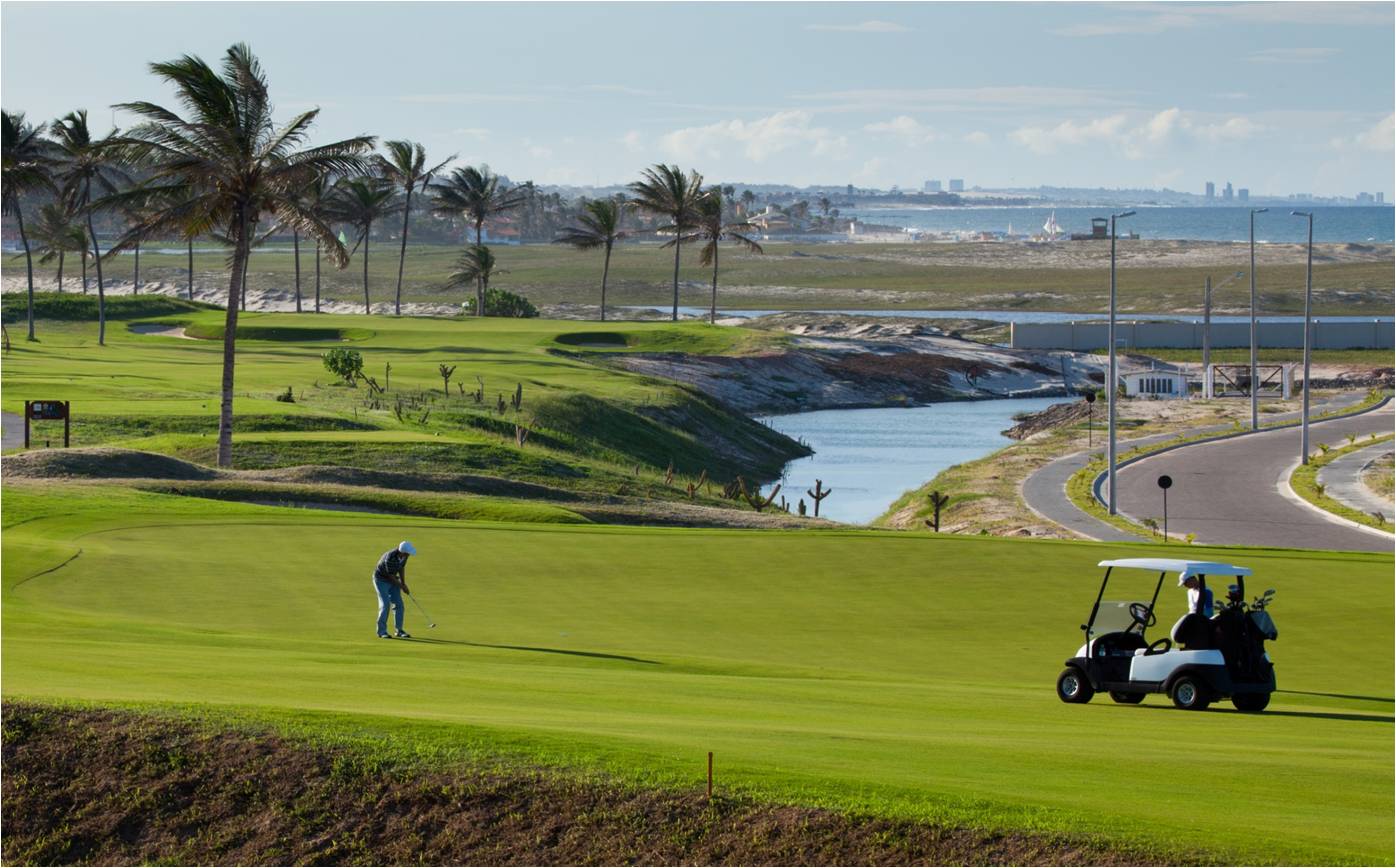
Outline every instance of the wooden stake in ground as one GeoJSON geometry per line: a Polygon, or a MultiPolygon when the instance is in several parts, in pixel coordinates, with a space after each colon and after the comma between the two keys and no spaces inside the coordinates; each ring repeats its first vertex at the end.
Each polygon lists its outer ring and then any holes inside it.
{"type": "Polygon", "coordinates": [[[706,794],[709,801],[712,797],[713,791],[713,751],[707,752],[707,789],[706,794]]]}
{"type": "Polygon", "coordinates": [[[927,495],[929,499],[934,511],[932,520],[926,520],[926,525],[932,527],[935,532],[939,533],[940,517],[942,508],[949,503],[950,496],[937,491],[932,491],[927,495]]]}

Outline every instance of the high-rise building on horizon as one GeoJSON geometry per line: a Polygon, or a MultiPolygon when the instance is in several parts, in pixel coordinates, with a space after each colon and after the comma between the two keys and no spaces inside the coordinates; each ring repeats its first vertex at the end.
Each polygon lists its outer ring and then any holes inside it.
{"type": "Polygon", "coordinates": [[[1215,184],[1211,181],[1207,181],[1205,184],[1205,198],[1209,203],[1215,199],[1215,184]]]}
{"type": "Polygon", "coordinates": [[[938,193],[942,191],[942,182],[938,180],[925,180],[922,191],[930,193],[938,193]]]}
{"type": "Polygon", "coordinates": [[[1237,191],[1237,198],[1239,202],[1249,202],[1249,188],[1239,188],[1237,191]]]}
{"type": "Polygon", "coordinates": [[[1372,204],[1375,202],[1375,198],[1371,193],[1365,192],[1359,192],[1356,197],[1357,204],[1372,204]]]}
{"type": "Polygon", "coordinates": [[[1375,192],[1375,200],[1376,204],[1385,204],[1384,192],[1375,192]]]}
{"type": "Polygon", "coordinates": [[[855,191],[854,184],[853,186],[851,183],[846,185],[846,195],[852,197],[855,191]]]}
{"type": "Polygon", "coordinates": [[[949,191],[953,193],[960,193],[965,191],[965,184],[963,179],[951,178],[949,181],[949,191]]]}
{"type": "Polygon", "coordinates": [[[1223,201],[1229,202],[1233,200],[1233,188],[1231,182],[1227,181],[1223,190],[1223,201]]]}

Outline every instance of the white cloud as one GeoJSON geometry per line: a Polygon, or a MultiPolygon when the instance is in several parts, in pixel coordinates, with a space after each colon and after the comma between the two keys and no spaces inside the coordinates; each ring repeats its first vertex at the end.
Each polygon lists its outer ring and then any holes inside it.
{"type": "Polygon", "coordinates": [[[1396,149],[1396,115],[1389,115],[1368,129],[1353,136],[1341,136],[1330,139],[1329,146],[1336,150],[1343,151],[1355,149],[1378,152],[1391,152],[1396,149]]]}
{"type": "Polygon", "coordinates": [[[545,146],[535,144],[529,137],[522,140],[522,146],[525,152],[531,157],[538,159],[548,159],[552,157],[553,153],[552,149],[545,146]]]}
{"type": "Polygon", "coordinates": [[[1070,37],[1092,37],[1122,35],[1153,34],[1196,26],[1198,20],[1190,14],[1162,13],[1143,18],[1131,19],[1118,19],[1113,21],[1083,24],[1048,30],[1054,35],[1070,37]]]}
{"type": "Polygon", "coordinates": [[[631,153],[638,153],[643,151],[642,136],[637,130],[630,130],[617,141],[621,144],[631,153]]]}
{"type": "Polygon", "coordinates": [[[991,139],[990,135],[983,131],[973,131],[963,136],[963,142],[974,145],[986,145],[990,143],[991,139]]]}
{"type": "Polygon", "coordinates": [[[1050,87],[1028,85],[964,88],[891,88],[857,89],[798,94],[792,98],[803,101],[820,102],[819,111],[862,112],[879,109],[907,112],[943,111],[1016,112],[1028,109],[1036,111],[1076,108],[1097,108],[1122,105],[1124,101],[1116,93],[1102,89],[1050,87]]]}
{"type": "Polygon", "coordinates": [[[606,84],[592,84],[583,86],[581,90],[600,93],[612,93],[624,95],[643,97],[651,97],[658,96],[659,92],[655,90],[638,88],[624,85],[606,84]]]}
{"type": "Polygon", "coordinates": [[[815,31],[852,32],[863,33],[886,33],[909,32],[910,28],[896,23],[878,20],[869,20],[856,24],[806,24],[805,29],[815,31]]]}
{"type": "Polygon", "coordinates": [[[789,109],[749,122],[738,119],[723,121],[704,126],[683,128],[667,133],[660,138],[660,146],[671,158],[685,161],[722,158],[724,152],[740,151],[745,158],[755,162],[761,162],[774,155],[795,147],[808,146],[811,154],[819,156],[837,155],[846,147],[846,140],[823,127],[812,126],[813,116],[809,112],[789,109]]]}
{"type": "Polygon", "coordinates": [[[1117,149],[1129,159],[1141,159],[1160,152],[1182,137],[1213,145],[1247,140],[1266,128],[1247,117],[1239,116],[1213,120],[1208,117],[1174,107],[1131,120],[1131,116],[1121,113],[1084,122],[1066,120],[1054,126],[1025,126],[1010,132],[1011,139],[1039,154],[1055,154],[1061,149],[1092,144],[1109,146],[1117,149]]]}
{"type": "Polygon", "coordinates": [[[396,101],[417,104],[470,104],[493,103],[533,103],[542,101],[542,97],[537,95],[521,94],[456,93],[439,93],[437,94],[412,94],[398,96],[396,101]]]}
{"type": "Polygon", "coordinates": [[[886,135],[900,139],[909,147],[930,143],[940,137],[935,131],[907,115],[900,115],[888,121],[866,124],[863,129],[868,132],[886,135]]]}
{"type": "Polygon", "coordinates": [[[875,157],[868,160],[854,173],[853,178],[858,181],[866,183],[876,183],[880,181],[881,174],[886,164],[882,158],[875,157]]]}
{"type": "Polygon", "coordinates": [[[1311,64],[1320,63],[1339,53],[1336,48],[1309,47],[1311,48],[1285,48],[1267,49],[1251,52],[1246,59],[1253,63],[1280,64],[1311,64]]]}

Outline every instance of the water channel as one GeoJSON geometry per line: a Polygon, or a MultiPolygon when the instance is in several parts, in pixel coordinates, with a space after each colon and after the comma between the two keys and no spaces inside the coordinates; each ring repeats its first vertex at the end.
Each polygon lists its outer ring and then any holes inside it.
{"type": "Polygon", "coordinates": [[[821,505],[820,516],[851,524],[865,524],[882,514],[903,493],[924,484],[946,468],[982,457],[1013,441],[999,433],[1013,425],[1013,415],[1041,410],[1064,398],[1029,398],[980,401],[947,402],[915,407],[827,410],[765,417],[761,420],[776,430],[809,445],[816,454],[790,462],[784,470],[782,494],[794,505],[803,497],[813,515],[813,502],[806,492],[814,487],[816,478],[834,492],[821,505]]]}

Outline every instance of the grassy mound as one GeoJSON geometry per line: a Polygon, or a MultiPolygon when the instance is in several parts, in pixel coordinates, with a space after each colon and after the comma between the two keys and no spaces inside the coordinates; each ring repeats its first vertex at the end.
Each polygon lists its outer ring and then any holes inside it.
{"type": "Polygon", "coordinates": [[[328,864],[351,865],[446,864],[532,865],[639,864],[783,865],[788,864],[1149,864],[1149,856],[1045,835],[997,835],[718,796],[709,802],[700,792],[631,788],[600,780],[582,780],[536,770],[471,764],[448,769],[393,762],[372,751],[311,745],[267,732],[241,731],[202,721],[98,710],[11,703],[5,704],[4,857],[9,864],[328,864]]]}
{"type": "Polygon", "coordinates": [[[3,460],[4,476],[9,477],[58,479],[67,478],[92,479],[141,478],[191,480],[213,479],[218,473],[207,467],[157,453],[110,447],[85,448],[35,450],[6,456],[3,460]]]}
{"type": "MultiPolygon", "coordinates": [[[[163,295],[134,295],[108,296],[105,300],[105,313],[108,320],[127,320],[220,310],[216,306],[163,295]]],[[[98,317],[98,301],[95,291],[91,294],[40,292],[34,294],[35,319],[57,321],[96,321],[98,317]]],[[[27,315],[27,296],[23,293],[6,293],[0,299],[0,318],[7,324],[24,321],[27,315]]]]}
{"type": "MultiPolygon", "coordinates": [[[[297,343],[316,342],[340,342],[368,340],[374,336],[373,330],[361,328],[330,328],[318,327],[238,325],[237,330],[237,340],[248,340],[297,343]]],[[[185,325],[185,334],[190,337],[208,340],[222,340],[227,331],[225,326],[216,322],[203,321],[185,325]]]]}

